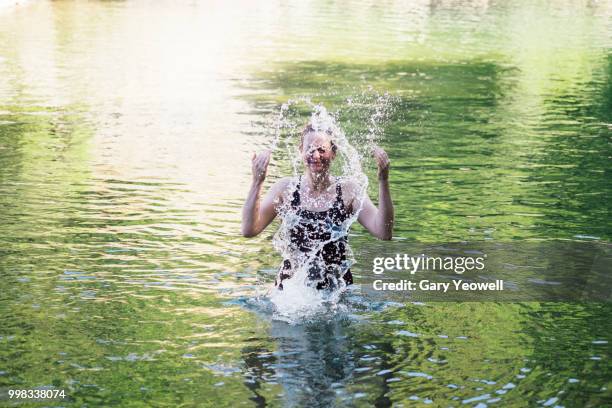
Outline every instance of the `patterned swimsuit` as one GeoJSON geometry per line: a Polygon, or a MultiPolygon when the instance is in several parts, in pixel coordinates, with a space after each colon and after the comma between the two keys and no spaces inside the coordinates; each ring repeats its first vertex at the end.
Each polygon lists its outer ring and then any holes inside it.
{"type": "MultiPolygon", "coordinates": [[[[291,208],[300,219],[291,229],[289,234],[291,247],[299,253],[308,258],[308,277],[311,282],[316,282],[316,289],[332,289],[338,286],[341,277],[347,286],[353,283],[352,275],[348,266],[346,253],[348,243],[346,234],[340,234],[340,238],[332,239],[333,232],[342,232],[342,225],[350,216],[342,199],[342,190],[340,184],[336,182],[336,199],[331,208],[325,211],[311,211],[300,208],[301,201],[300,192],[301,176],[291,201],[291,208]],[[312,256],[314,250],[318,251],[312,256]]],[[[274,285],[283,290],[283,281],[290,278],[295,270],[290,259],[284,259],[274,285]]]]}

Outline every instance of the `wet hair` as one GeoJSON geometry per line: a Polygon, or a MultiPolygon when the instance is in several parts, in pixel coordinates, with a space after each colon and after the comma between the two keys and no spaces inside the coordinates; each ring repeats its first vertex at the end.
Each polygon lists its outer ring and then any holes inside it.
{"type": "Polygon", "coordinates": [[[300,146],[303,146],[303,142],[306,135],[312,132],[322,132],[330,136],[330,142],[333,153],[336,153],[337,149],[337,146],[334,142],[332,136],[333,136],[333,132],[329,129],[325,130],[319,129],[315,129],[312,124],[310,122],[306,124],[301,133],[300,140],[300,146]]]}

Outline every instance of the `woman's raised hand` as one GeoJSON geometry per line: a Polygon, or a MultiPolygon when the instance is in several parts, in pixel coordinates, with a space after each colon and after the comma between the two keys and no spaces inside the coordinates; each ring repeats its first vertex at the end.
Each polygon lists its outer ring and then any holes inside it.
{"type": "Polygon", "coordinates": [[[258,154],[253,153],[252,160],[252,166],[253,182],[263,183],[267,174],[267,170],[269,163],[271,155],[271,150],[265,150],[258,154]]]}
{"type": "Polygon", "coordinates": [[[386,152],[382,148],[375,146],[373,149],[373,157],[376,159],[378,168],[378,176],[379,180],[388,180],[389,172],[390,161],[386,152]]]}

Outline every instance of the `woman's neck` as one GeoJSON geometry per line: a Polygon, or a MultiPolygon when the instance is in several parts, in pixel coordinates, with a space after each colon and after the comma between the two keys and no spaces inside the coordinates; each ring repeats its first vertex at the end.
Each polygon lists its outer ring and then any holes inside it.
{"type": "Polygon", "coordinates": [[[325,191],[330,187],[331,183],[329,173],[315,174],[310,173],[312,172],[306,171],[305,175],[308,182],[308,185],[312,191],[321,192],[325,191]]]}

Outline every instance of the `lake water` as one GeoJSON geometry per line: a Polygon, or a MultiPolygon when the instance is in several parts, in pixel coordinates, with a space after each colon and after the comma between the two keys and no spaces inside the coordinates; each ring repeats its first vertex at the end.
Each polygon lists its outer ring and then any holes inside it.
{"type": "MultiPolygon", "coordinates": [[[[333,314],[293,324],[277,320],[256,296],[270,286],[281,260],[270,245],[274,227],[253,240],[240,237],[240,211],[249,186],[251,153],[270,145],[280,104],[302,96],[348,114],[339,118],[350,136],[365,131],[368,116],[350,115],[349,99],[367,100],[386,91],[394,98],[380,142],[392,158],[391,185],[396,214],[395,240],[413,243],[585,241],[608,249],[611,237],[612,3],[604,1],[305,1],[301,2],[89,1],[34,1],[0,11],[0,388],[65,388],[71,399],[47,406],[129,407],[168,406],[527,406],[610,407],[612,308],[610,302],[384,302],[351,292],[333,314]]],[[[355,225],[349,237],[358,262],[373,255],[381,245],[355,225]]],[[[279,147],[270,166],[270,183],[292,171],[286,151],[279,147]]],[[[376,197],[375,168],[366,161],[372,197],[376,197]]]]}

